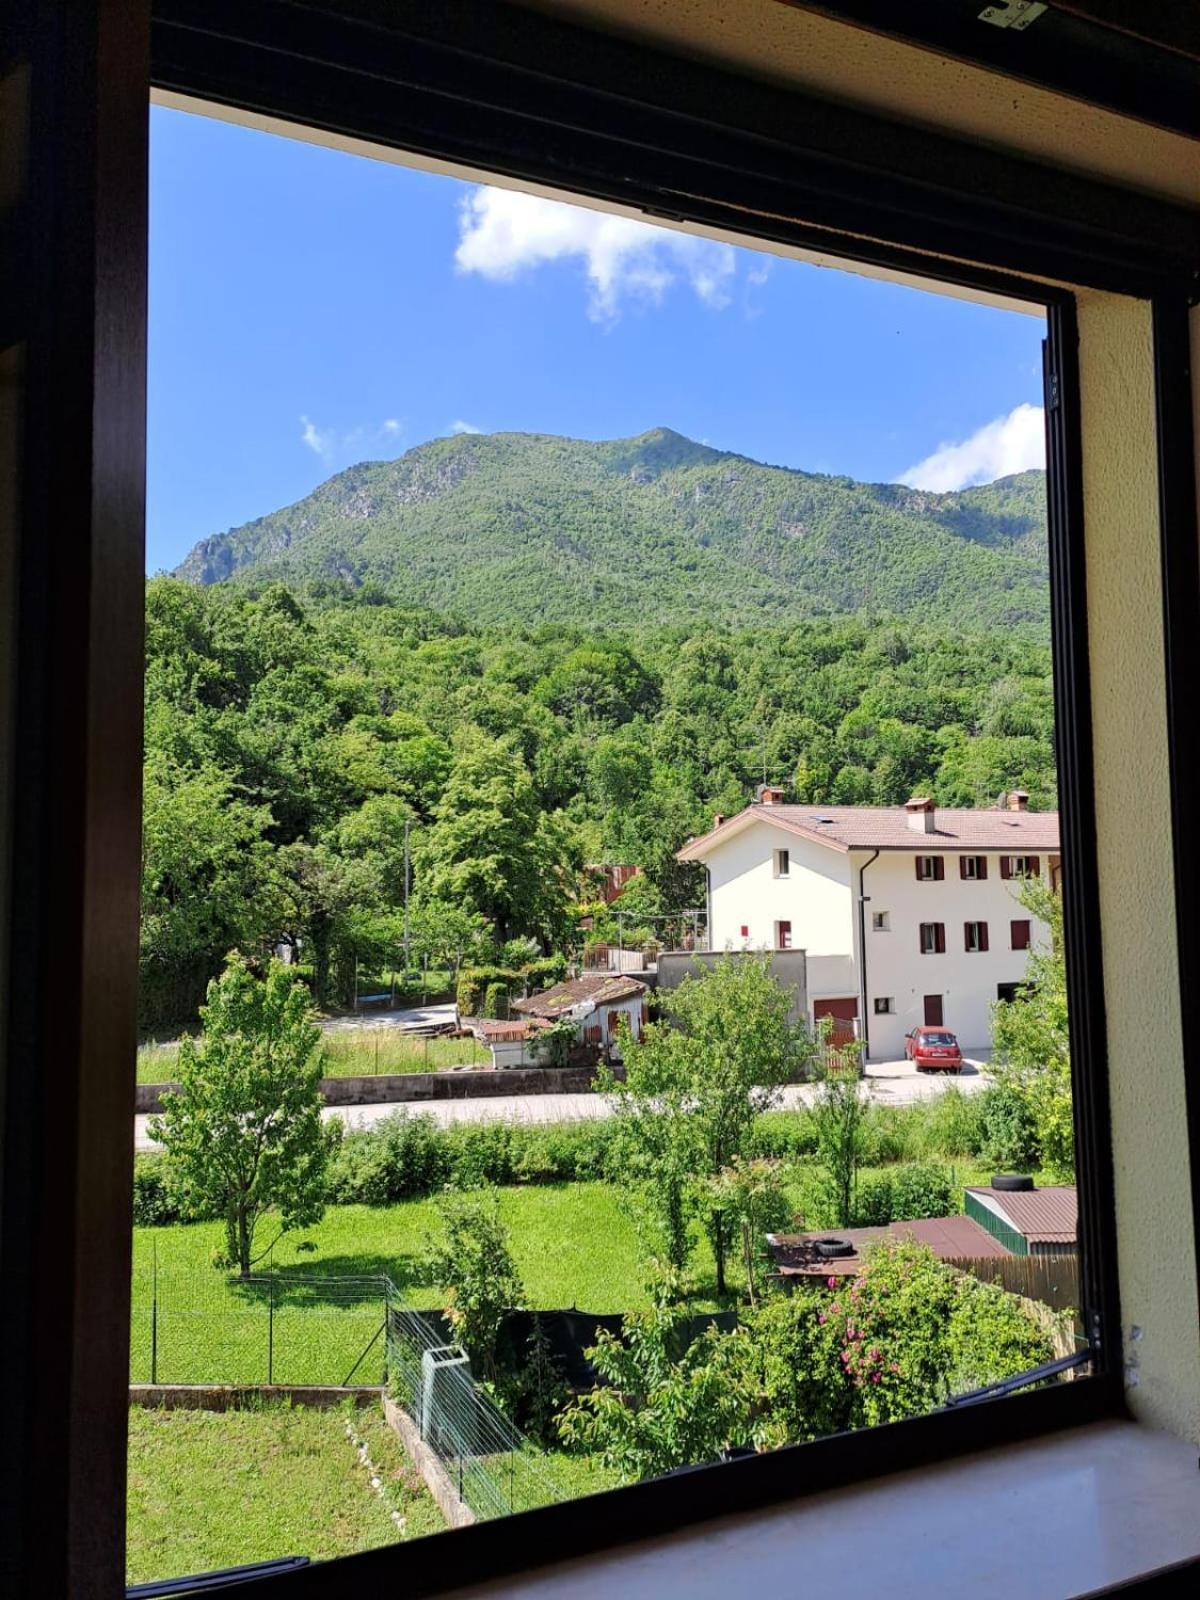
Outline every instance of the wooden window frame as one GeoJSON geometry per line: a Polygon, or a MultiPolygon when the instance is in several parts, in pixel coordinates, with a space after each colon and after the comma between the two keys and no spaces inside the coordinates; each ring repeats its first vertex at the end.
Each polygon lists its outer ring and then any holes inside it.
{"type": "Polygon", "coordinates": [[[921,955],[940,954],[945,953],[945,924],[940,922],[919,923],[919,951],[921,955]],[[932,936],[932,942],[929,948],[926,947],[926,933],[928,929],[932,936]]]}
{"type": "MultiPolygon", "coordinates": [[[[0,1333],[9,1374],[57,1373],[51,1384],[13,1383],[0,1462],[16,1492],[0,1551],[0,1581],[15,1592],[109,1596],[122,1584],[137,930],[145,408],[146,100],[150,86],[231,108],[728,232],[1025,299],[1045,306],[1053,657],[1063,853],[1073,862],[1063,884],[1075,1072],[1083,1314],[1096,1374],[1092,1378],[613,1491],[593,1515],[562,1505],[289,1574],[290,1594],[327,1596],[402,1583],[408,1597],[430,1594],[891,1471],[908,1469],[1121,1411],[1120,1346],[1093,798],[1075,302],[1067,283],[1150,299],[1154,307],[1174,844],[1180,886],[1200,876],[1191,820],[1200,791],[1200,742],[1189,702],[1200,659],[1193,434],[1187,362],[1188,301],[1200,261],[1200,224],[1190,211],[1023,159],[497,4],[310,0],[155,0],[115,0],[10,0],[20,90],[2,105],[15,131],[19,223],[0,238],[12,290],[1,307],[18,424],[0,587],[17,614],[4,733],[12,759],[0,806],[8,832],[3,1191],[0,1219],[0,1333]],[[80,975],[66,995],[54,978],[65,970],[80,975]]],[[[1180,971],[1200,940],[1179,889],[1180,971]]],[[[1200,1071],[1187,1073],[1192,1149],[1200,1149],[1200,1071]]],[[[1200,1215],[1200,1160],[1191,1174],[1200,1215]]]]}
{"type": "Polygon", "coordinates": [[[964,923],[964,953],[989,953],[989,942],[988,925],[986,921],[976,920],[969,920],[964,923]]]}
{"type": "Polygon", "coordinates": [[[936,854],[927,855],[919,854],[914,857],[915,876],[918,882],[926,883],[944,881],[944,857],[936,854]],[[930,868],[928,872],[922,870],[926,864],[930,868]]]}

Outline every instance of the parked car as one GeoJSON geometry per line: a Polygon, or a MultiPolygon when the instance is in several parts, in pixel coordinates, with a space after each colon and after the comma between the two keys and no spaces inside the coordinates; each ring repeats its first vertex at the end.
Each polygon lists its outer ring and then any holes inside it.
{"type": "Polygon", "coordinates": [[[926,1026],[912,1029],[905,1037],[905,1054],[907,1059],[913,1061],[918,1071],[961,1072],[963,1061],[962,1054],[955,1034],[943,1028],[933,1028],[926,1026]]]}

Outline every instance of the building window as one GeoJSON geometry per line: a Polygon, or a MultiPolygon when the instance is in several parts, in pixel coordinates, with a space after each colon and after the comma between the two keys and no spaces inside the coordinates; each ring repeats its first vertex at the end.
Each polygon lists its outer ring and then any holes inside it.
{"type": "Polygon", "coordinates": [[[1040,856],[1002,856],[1000,860],[1001,868],[1001,877],[1007,879],[1015,878],[1020,879],[1040,877],[1040,856]]]}
{"type": "Polygon", "coordinates": [[[1010,924],[1011,938],[1011,948],[1015,951],[1024,951],[1029,949],[1031,945],[1031,922],[1027,919],[1012,920],[1010,924]]]}
{"type": "Polygon", "coordinates": [[[744,939],[749,938],[749,930],[748,925],[740,925],[740,937],[744,939]]]}
{"type": "Polygon", "coordinates": [[[873,1002],[874,1006],[874,1014],[879,1015],[894,1014],[895,1010],[894,997],[876,997],[873,1002]]]}
{"type": "Polygon", "coordinates": [[[940,856],[917,856],[915,860],[916,864],[916,878],[920,881],[941,881],[944,877],[944,859],[940,856]]]}
{"type": "Polygon", "coordinates": [[[775,943],[777,949],[784,950],[792,948],[792,926],[790,921],[777,921],[776,926],[776,938],[775,943]]]}
{"type": "Polygon", "coordinates": [[[920,938],[919,945],[921,954],[944,953],[945,949],[945,934],[944,925],[940,923],[921,923],[919,931],[920,938]]]}
{"type": "Polygon", "coordinates": [[[1026,987],[1025,985],[1018,983],[1002,983],[997,985],[997,999],[1003,1003],[1010,1003],[1020,998],[1026,987]]]}
{"type": "Polygon", "coordinates": [[[788,849],[779,849],[774,852],[774,877],[779,878],[785,878],[789,876],[790,866],[790,855],[788,849]]]}
{"type": "Polygon", "coordinates": [[[986,922],[975,921],[964,923],[964,949],[969,953],[979,953],[988,951],[988,927],[986,922]]]}
{"type": "Polygon", "coordinates": [[[890,931],[889,913],[885,911],[872,913],[872,930],[878,932],[890,931]]]}
{"type": "Polygon", "coordinates": [[[960,861],[960,875],[963,880],[978,881],[987,880],[987,860],[985,856],[961,856],[960,861]]]}

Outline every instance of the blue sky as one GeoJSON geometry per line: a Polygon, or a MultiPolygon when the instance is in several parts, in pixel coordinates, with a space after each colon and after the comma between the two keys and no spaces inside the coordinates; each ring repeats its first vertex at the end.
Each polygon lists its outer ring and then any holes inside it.
{"type": "Polygon", "coordinates": [[[659,425],[775,464],[940,489],[986,480],[1040,461],[1040,320],[675,234],[589,211],[450,180],[157,107],[152,110],[148,522],[148,571],[175,566],[195,541],[298,500],[329,475],[359,460],[387,458],[453,429],[551,432],[591,438],[625,437],[659,425]]]}

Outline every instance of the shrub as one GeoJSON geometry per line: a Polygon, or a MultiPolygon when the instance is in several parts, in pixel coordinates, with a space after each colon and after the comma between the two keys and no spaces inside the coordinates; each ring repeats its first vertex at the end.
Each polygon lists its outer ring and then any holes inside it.
{"type": "Polygon", "coordinates": [[[818,1147],[817,1127],[811,1113],[805,1110],[766,1112],[757,1121],[751,1135],[751,1156],[789,1161],[796,1161],[816,1154],[818,1147]]]}
{"type": "Polygon", "coordinates": [[[1027,1171],[1036,1169],[1040,1160],[1035,1121],[1025,1099],[1007,1087],[991,1086],[980,1097],[980,1153],[985,1161],[997,1167],[1027,1171]]]}
{"type": "Polygon", "coordinates": [[[459,1015],[472,1017],[479,1015],[479,1007],[481,1003],[482,991],[479,984],[470,972],[465,971],[460,974],[456,989],[456,1005],[459,1015]]]}
{"type": "Polygon", "coordinates": [[[521,973],[529,992],[536,992],[562,981],[566,972],[566,959],[562,954],[536,958],[523,965],[521,973]]]}
{"type": "Polygon", "coordinates": [[[961,1158],[977,1155],[981,1149],[983,1101],[987,1095],[967,1094],[952,1086],[932,1100],[912,1109],[920,1111],[918,1141],[921,1155],[938,1155],[961,1158]]]}
{"type": "Polygon", "coordinates": [[[866,1172],[860,1177],[856,1191],[854,1211],[854,1226],[886,1226],[894,1218],[892,1174],[886,1171],[866,1172]]]}
{"type": "Polygon", "coordinates": [[[863,1141],[862,1162],[867,1165],[882,1165],[914,1159],[919,1155],[920,1135],[919,1118],[923,1107],[918,1105],[899,1107],[868,1105],[863,1120],[863,1141]]]}
{"type": "Polygon", "coordinates": [[[521,1306],[525,1294],[509,1249],[507,1231],[499,1215],[498,1199],[493,1191],[445,1195],[440,1204],[443,1235],[430,1251],[429,1266],[432,1280],[446,1290],[446,1314],[454,1335],[481,1376],[493,1380],[497,1377],[496,1346],[507,1309],[521,1306]]]}
{"type": "Polygon", "coordinates": [[[501,1018],[508,1010],[508,992],[506,986],[500,982],[489,982],[485,988],[482,1015],[487,1018],[501,1018]]]}
{"type": "Polygon", "coordinates": [[[950,1326],[950,1344],[954,1359],[948,1377],[949,1393],[960,1394],[994,1383],[1051,1360],[1053,1353],[1051,1337],[1038,1327],[1015,1295],[962,1273],[958,1278],[950,1326]]]}
{"type": "Polygon", "coordinates": [[[171,1185],[169,1165],[165,1157],[158,1155],[137,1155],[134,1164],[133,1191],[133,1221],[135,1226],[161,1226],[182,1220],[181,1208],[171,1185]]]}
{"type": "Polygon", "coordinates": [[[457,1188],[468,1189],[490,1184],[501,1185],[512,1183],[516,1174],[515,1143],[517,1130],[503,1122],[457,1124],[444,1130],[442,1135],[446,1172],[444,1181],[457,1188]]]}
{"type": "Polygon", "coordinates": [[[329,1174],[329,1198],[332,1203],[382,1205],[426,1195],[443,1186],[449,1179],[449,1162],[444,1135],[430,1116],[396,1112],[381,1121],[371,1132],[346,1136],[331,1158],[329,1174]]]}
{"type": "Polygon", "coordinates": [[[945,1216],[957,1210],[950,1175],[945,1168],[935,1164],[914,1163],[897,1167],[891,1175],[892,1221],[898,1221],[945,1216]]]}

